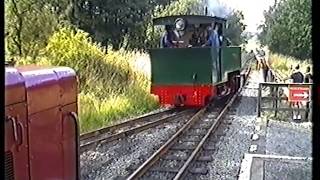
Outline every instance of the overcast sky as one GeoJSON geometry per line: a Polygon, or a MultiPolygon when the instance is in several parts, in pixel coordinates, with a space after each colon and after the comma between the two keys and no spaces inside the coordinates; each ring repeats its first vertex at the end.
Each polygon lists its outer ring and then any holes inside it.
{"type": "MultiPolygon", "coordinates": [[[[258,25],[263,22],[263,12],[264,10],[268,10],[270,5],[273,5],[275,1],[273,0],[220,0],[220,3],[225,4],[230,7],[234,9],[237,9],[243,11],[244,17],[244,22],[247,26],[247,31],[252,32],[256,32],[257,30],[258,25]]],[[[208,0],[211,1],[215,1],[213,0],[208,0]]]]}

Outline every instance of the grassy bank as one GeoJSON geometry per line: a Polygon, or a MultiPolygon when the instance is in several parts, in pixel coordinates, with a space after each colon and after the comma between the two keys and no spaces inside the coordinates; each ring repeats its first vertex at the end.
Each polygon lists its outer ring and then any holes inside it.
{"type": "Polygon", "coordinates": [[[312,70],[312,64],[311,60],[300,60],[292,57],[276,54],[274,54],[270,53],[269,58],[269,62],[274,70],[276,70],[280,75],[284,77],[288,77],[290,76],[292,72],[291,67],[294,69],[296,65],[300,64],[300,70],[303,74],[304,73],[306,72],[306,68],[309,66],[310,66],[312,70]]]}
{"type": "Polygon", "coordinates": [[[110,124],[117,120],[141,114],[149,111],[158,108],[157,100],[150,93],[150,79],[148,67],[142,68],[141,64],[149,65],[148,58],[143,52],[130,52],[123,50],[116,51],[111,48],[102,47],[92,41],[88,34],[82,31],[68,27],[64,27],[52,35],[48,41],[48,45],[42,52],[42,56],[35,60],[27,59],[21,59],[17,65],[34,63],[42,65],[46,65],[65,66],[73,68],[77,73],[80,82],[79,105],[80,127],[82,133],[94,130],[110,124]]]}

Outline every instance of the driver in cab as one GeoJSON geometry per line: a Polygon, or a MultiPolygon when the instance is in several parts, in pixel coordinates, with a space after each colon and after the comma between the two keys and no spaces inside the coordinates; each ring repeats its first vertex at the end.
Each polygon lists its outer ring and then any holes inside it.
{"type": "Polygon", "coordinates": [[[161,38],[160,45],[161,48],[173,48],[178,47],[185,42],[181,41],[177,41],[177,39],[179,39],[184,35],[185,23],[183,19],[177,19],[175,23],[176,28],[174,31],[172,26],[168,25],[165,26],[165,30],[166,30],[161,38]]]}
{"type": "Polygon", "coordinates": [[[170,25],[166,25],[165,27],[165,31],[161,38],[160,45],[161,48],[172,48],[176,45],[176,41],[174,41],[175,37],[174,39],[175,33],[174,35],[173,29],[170,25]]]}

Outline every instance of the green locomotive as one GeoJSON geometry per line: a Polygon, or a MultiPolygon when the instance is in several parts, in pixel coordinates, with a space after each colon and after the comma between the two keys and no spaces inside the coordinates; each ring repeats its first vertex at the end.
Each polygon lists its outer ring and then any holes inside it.
{"type": "MultiPolygon", "coordinates": [[[[214,24],[220,26],[219,37],[223,37],[223,33],[226,27],[226,20],[218,17],[195,15],[185,15],[181,16],[172,16],[157,18],[152,21],[155,26],[175,26],[176,42],[178,45],[173,48],[153,48],[149,50],[151,61],[151,78],[152,84],[151,89],[151,93],[159,97],[160,104],[164,105],[189,106],[203,106],[209,102],[214,97],[234,92],[240,87],[236,77],[240,74],[241,64],[241,48],[228,46],[221,42],[220,47],[216,48],[212,47],[192,46],[190,44],[195,32],[199,35],[206,36],[207,29],[214,24]]],[[[208,37],[202,37],[205,43],[208,37]]],[[[200,36],[199,41],[202,41],[200,36]]]]}

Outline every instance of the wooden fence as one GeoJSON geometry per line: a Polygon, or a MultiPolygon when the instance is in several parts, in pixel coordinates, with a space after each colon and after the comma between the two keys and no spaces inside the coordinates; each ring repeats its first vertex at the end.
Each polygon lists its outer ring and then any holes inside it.
{"type": "Polygon", "coordinates": [[[301,119],[307,120],[305,119],[310,119],[311,115],[310,114],[312,110],[312,83],[272,83],[268,82],[266,83],[259,83],[258,96],[257,109],[258,117],[260,117],[263,111],[273,111],[276,118],[279,112],[291,112],[293,116],[293,111],[300,112],[304,112],[305,116],[301,119]],[[305,90],[302,94],[297,94],[303,91],[297,91],[293,92],[294,88],[300,88],[305,90]],[[293,106],[295,102],[300,102],[301,107],[298,108],[293,106]],[[269,107],[264,106],[262,105],[269,101],[269,107]],[[293,99],[292,97],[296,96],[299,98],[293,99]],[[308,92],[305,92],[306,88],[308,92]]]}

